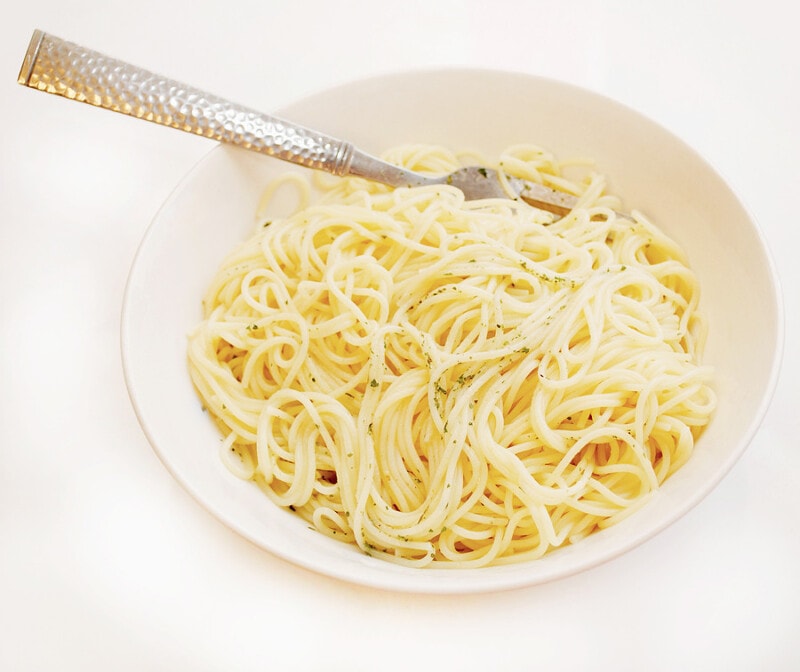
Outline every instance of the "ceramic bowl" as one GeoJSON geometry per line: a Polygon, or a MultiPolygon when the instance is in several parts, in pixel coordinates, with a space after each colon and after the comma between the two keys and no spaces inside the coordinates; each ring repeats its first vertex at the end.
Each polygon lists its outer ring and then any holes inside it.
{"type": "Polygon", "coordinates": [[[275,507],[255,486],[230,474],[218,458],[219,436],[190,384],[186,362],[186,334],[201,317],[201,297],[224,255],[252,232],[258,198],[269,180],[291,168],[284,162],[233,148],[215,147],[177,186],[148,229],[133,264],[125,294],[122,327],[123,364],[130,395],[144,431],[166,467],[197,500],[223,522],[268,551],[311,570],[356,583],[401,591],[459,593],[506,589],[550,581],[593,567],[640,545],[691,509],[717,485],[744,451],[763,418],[776,380],[782,339],[782,320],[776,275],[759,228],[735,194],[705,159],[672,134],[633,110],[597,94],[555,81],[513,73],[455,69],[391,74],[346,84],[311,96],[273,113],[345,140],[374,155],[401,143],[432,143],[494,155],[511,144],[531,142],[546,147],[560,157],[588,156],[609,179],[610,190],[647,214],[684,248],[701,284],[701,306],[709,321],[709,336],[703,361],[714,366],[719,404],[712,422],[698,441],[694,455],[642,509],[615,526],[532,562],[478,569],[409,569],[367,556],[358,550],[312,531],[296,515],[275,507]]]}

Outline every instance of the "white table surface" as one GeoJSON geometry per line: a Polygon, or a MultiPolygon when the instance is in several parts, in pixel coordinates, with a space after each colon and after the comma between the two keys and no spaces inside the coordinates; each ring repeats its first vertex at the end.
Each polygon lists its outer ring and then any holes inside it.
{"type": "Polygon", "coordinates": [[[800,189],[800,42],[792,4],[778,0],[719,2],[526,2],[241,0],[237,2],[45,0],[5,5],[0,23],[2,161],[0,217],[0,670],[478,670],[800,670],[800,440],[800,287],[798,193],[800,189]],[[123,289],[134,252],[149,222],[174,185],[212,147],[207,141],[32,91],[16,84],[17,71],[34,27],[268,111],[312,91],[366,75],[433,65],[482,65],[555,77],[606,94],[645,113],[691,143],[727,178],[759,221],[771,246],[785,292],[786,349],[782,373],[769,413],[748,451],[721,485],[693,511],[647,544],[603,566],[548,585],[494,594],[462,597],[397,594],[352,586],[295,567],[240,539],[197,504],[165,470],[141,432],[128,398],[120,364],[119,327],[123,289]]]}

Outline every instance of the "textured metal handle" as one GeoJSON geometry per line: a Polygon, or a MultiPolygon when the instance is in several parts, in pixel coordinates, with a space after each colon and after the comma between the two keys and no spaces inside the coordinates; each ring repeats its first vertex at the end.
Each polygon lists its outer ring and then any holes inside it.
{"type": "Polygon", "coordinates": [[[40,90],[255,151],[311,168],[323,170],[338,175],[348,174],[354,155],[358,155],[360,163],[369,157],[355,149],[348,143],[235,104],[218,97],[36,30],[31,39],[18,79],[19,83],[40,90]]]}

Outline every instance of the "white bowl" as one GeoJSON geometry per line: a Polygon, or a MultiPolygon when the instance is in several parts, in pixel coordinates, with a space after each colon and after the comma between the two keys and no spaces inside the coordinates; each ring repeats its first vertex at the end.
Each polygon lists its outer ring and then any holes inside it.
{"type": "Polygon", "coordinates": [[[304,520],[276,507],[253,485],[231,475],[218,459],[219,438],[191,385],[186,366],[186,333],[201,317],[200,299],[223,256],[253,231],[255,205],[266,182],[289,169],[289,164],[236,149],[216,147],[182,181],[154,219],[136,256],[126,291],[122,323],[123,362],[130,395],[145,433],[165,465],[192,495],[222,521],[263,548],[303,567],[356,583],[403,591],[461,593],[503,589],[545,582],[595,566],[642,543],[687,512],[712,490],[740,457],[763,418],[776,381],[782,340],[782,318],[775,272],[758,227],[726,183],[699,155],[670,133],[634,111],[601,96],[565,84],[526,75],[474,70],[408,72],[359,81],[316,94],[276,112],[280,116],[347,140],[372,154],[403,143],[420,142],[480,150],[490,156],[515,143],[534,142],[563,157],[590,156],[610,180],[610,189],[647,214],[686,250],[702,286],[701,307],[708,317],[710,332],[704,361],[715,367],[719,404],[714,419],[697,444],[695,454],[640,511],[615,526],[533,562],[471,570],[410,569],[366,556],[356,549],[309,530],[304,520]]]}

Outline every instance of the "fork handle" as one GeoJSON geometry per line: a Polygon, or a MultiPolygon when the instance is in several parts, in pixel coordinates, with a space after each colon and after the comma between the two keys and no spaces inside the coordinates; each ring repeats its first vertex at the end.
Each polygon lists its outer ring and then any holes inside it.
{"type": "Polygon", "coordinates": [[[219,97],[50,35],[40,30],[34,30],[17,80],[22,85],[202,136],[288,161],[292,163],[338,175],[354,174],[395,186],[412,182],[413,174],[372,157],[354,148],[352,144],[236,104],[219,97]]]}

